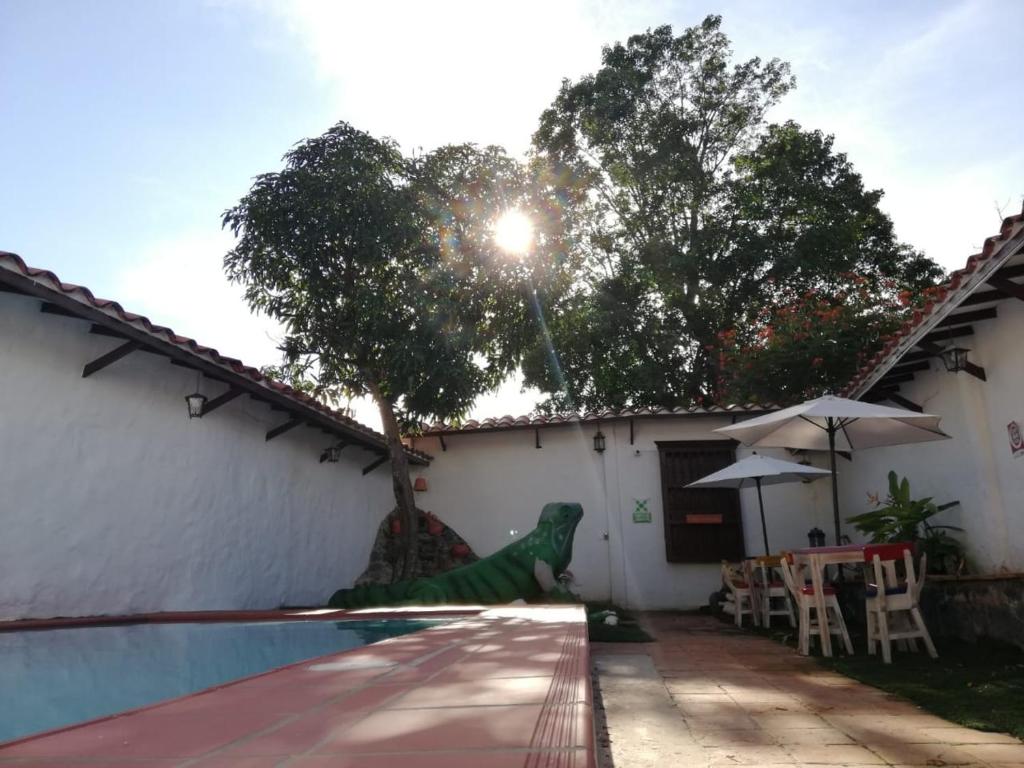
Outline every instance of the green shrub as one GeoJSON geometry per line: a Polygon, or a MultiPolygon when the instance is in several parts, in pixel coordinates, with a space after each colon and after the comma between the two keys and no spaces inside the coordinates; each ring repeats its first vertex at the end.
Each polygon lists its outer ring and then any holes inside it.
{"type": "Polygon", "coordinates": [[[889,491],[884,503],[876,501],[876,509],[846,519],[873,543],[912,542],[928,557],[928,571],[936,575],[961,572],[965,565],[963,544],[951,535],[949,531],[963,531],[955,526],[931,524],[930,519],[943,510],[955,505],[956,501],[937,506],[930,497],[919,499],[911,499],[909,482],[907,478],[899,479],[895,471],[890,471],[888,475],[889,491]]]}

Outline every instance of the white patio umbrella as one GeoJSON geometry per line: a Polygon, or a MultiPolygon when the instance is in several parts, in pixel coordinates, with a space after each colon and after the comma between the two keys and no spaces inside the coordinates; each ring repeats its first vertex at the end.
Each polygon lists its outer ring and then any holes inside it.
{"type": "Polygon", "coordinates": [[[766,485],[813,480],[830,475],[829,471],[806,465],[767,457],[756,453],[690,484],[686,487],[725,488],[740,488],[745,481],[753,480],[757,489],[765,551],[765,555],[770,554],[761,486],[766,485]]]}
{"type": "Polygon", "coordinates": [[[940,418],[932,415],[826,395],[782,410],[715,430],[738,440],[746,445],[829,451],[836,543],[840,543],[840,524],[838,494],[836,478],[836,452],[929,441],[950,438],[939,427],[940,418]]]}

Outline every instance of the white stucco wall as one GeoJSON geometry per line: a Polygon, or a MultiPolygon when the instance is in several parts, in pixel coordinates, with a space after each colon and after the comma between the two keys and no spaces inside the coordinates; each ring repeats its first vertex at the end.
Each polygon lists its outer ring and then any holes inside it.
{"type": "MultiPolygon", "coordinates": [[[[436,457],[430,468],[418,472],[428,479],[428,491],[418,494],[418,503],[451,524],[481,556],[491,553],[533,527],[544,503],[552,501],[579,501],[586,512],[576,534],[571,569],[586,599],[611,599],[624,606],[649,609],[694,608],[704,604],[720,582],[718,565],[671,564],[666,561],[659,457],[656,441],[717,439],[712,429],[732,423],[729,416],[698,416],[635,419],[635,444],[629,445],[629,421],[606,421],[600,426],[608,441],[604,455],[593,451],[594,423],[543,428],[540,432],[542,449],[535,448],[534,432],[530,429],[448,435],[444,452],[436,438],[421,438],[416,444],[436,457]],[[634,500],[647,498],[652,515],[651,523],[633,523],[634,500]]],[[[824,527],[829,517],[818,511],[817,495],[828,493],[828,487],[820,483],[765,487],[764,492],[771,549],[806,546],[806,531],[815,525],[824,527]]],[[[740,492],[747,553],[760,554],[763,546],[755,492],[740,492]]],[[[748,449],[739,448],[738,458],[748,454],[748,449]]]]}
{"type": "Polygon", "coordinates": [[[916,373],[914,381],[901,385],[900,394],[923,407],[925,411],[942,417],[941,426],[953,439],[930,443],[857,452],[851,465],[840,461],[843,517],[869,509],[866,492],[879,492],[884,499],[889,469],[909,478],[914,497],[933,496],[937,504],[958,499],[961,505],[942,513],[940,521],[962,526],[972,566],[980,572],[1024,571],[1024,456],[1012,457],[1006,426],[1012,420],[1024,425],[1024,344],[1020,341],[1024,326],[1024,302],[1008,299],[998,304],[998,318],[974,323],[975,335],[961,340],[962,345],[971,349],[970,359],[985,369],[987,378],[984,382],[966,373],[949,374],[938,360],[932,360],[930,371],[916,373]]]}
{"type": "MultiPolygon", "coordinates": [[[[0,618],[96,615],[172,610],[249,609],[323,603],[334,589],[348,585],[364,569],[376,526],[392,505],[389,475],[385,466],[364,477],[360,472],[375,456],[358,448],[345,448],[340,464],[319,464],[318,456],[331,439],[319,431],[301,426],[267,443],[265,432],[285,420],[285,415],[241,396],[200,420],[188,420],[183,396],[195,389],[195,373],[173,365],[165,358],[138,351],[83,380],[82,365],[119,345],[118,340],[90,334],[85,321],[40,313],[38,300],[0,293],[0,618]]],[[[225,386],[204,381],[204,394],[215,397],[225,386]]]]}

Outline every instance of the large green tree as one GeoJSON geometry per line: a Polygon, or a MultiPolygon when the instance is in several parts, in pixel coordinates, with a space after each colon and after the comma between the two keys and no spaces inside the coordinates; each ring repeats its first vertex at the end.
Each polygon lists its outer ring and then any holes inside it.
{"type": "Polygon", "coordinates": [[[719,331],[752,324],[764,309],[788,300],[788,290],[836,289],[850,272],[866,276],[873,291],[886,279],[917,290],[940,276],[937,266],[896,239],[891,221],[879,208],[881,192],[867,189],[845,155],[835,152],[831,137],[791,123],[769,124],[765,116],[794,85],[788,65],[776,59],[735,62],[718,16],[712,16],[677,36],[665,25],[604,49],[601,69],[575,82],[565,81],[553,104],[543,113],[534,140],[535,159],[564,203],[567,223],[584,265],[574,286],[549,312],[551,333],[561,367],[539,346],[525,361],[526,381],[551,394],[544,408],[683,404],[714,397],[719,376],[716,344],[719,331]]]}
{"type": "Polygon", "coordinates": [[[418,157],[405,157],[397,146],[340,123],[321,136],[300,143],[286,155],[284,169],[259,176],[248,193],[223,217],[238,239],[224,261],[229,278],[244,284],[250,306],[284,322],[284,370],[324,398],[370,396],[378,406],[389,448],[395,496],[405,541],[403,560],[394,569],[399,578],[415,573],[418,525],[402,436],[403,429],[425,418],[460,419],[478,395],[496,386],[513,370],[532,334],[531,306],[535,288],[543,292],[557,283],[559,261],[543,257],[557,240],[557,221],[534,193],[525,169],[497,147],[447,146],[418,157]],[[532,259],[513,259],[496,247],[493,235],[494,220],[509,207],[525,210],[538,223],[532,259]]]}

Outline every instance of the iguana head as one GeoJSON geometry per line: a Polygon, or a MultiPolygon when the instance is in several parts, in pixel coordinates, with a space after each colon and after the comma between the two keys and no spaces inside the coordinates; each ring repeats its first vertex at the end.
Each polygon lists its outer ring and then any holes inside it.
{"type": "Polygon", "coordinates": [[[549,563],[557,577],[571,562],[574,532],[583,515],[583,508],[579,503],[559,502],[544,504],[538,523],[538,529],[547,529],[544,542],[551,547],[551,552],[545,554],[553,557],[549,563]]]}

